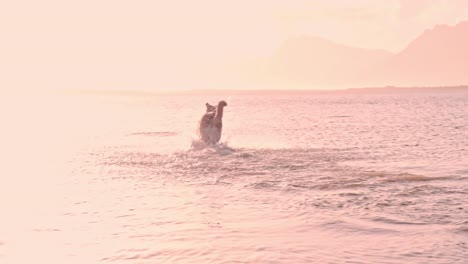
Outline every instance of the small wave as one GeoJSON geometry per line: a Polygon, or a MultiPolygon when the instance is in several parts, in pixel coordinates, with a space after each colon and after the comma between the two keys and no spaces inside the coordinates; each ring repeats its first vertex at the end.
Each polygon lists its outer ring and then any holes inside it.
{"type": "Polygon", "coordinates": [[[330,116],[328,117],[335,118],[348,118],[352,116],[346,115],[336,115],[334,116],[330,116]]]}
{"type": "Polygon", "coordinates": [[[135,152],[115,152],[111,155],[101,157],[100,162],[103,165],[107,165],[111,166],[113,165],[122,166],[130,166],[149,167],[153,166],[158,165],[158,163],[164,155],[157,154],[153,153],[135,152]]]}
{"type": "Polygon", "coordinates": [[[138,132],[127,134],[130,136],[157,136],[161,137],[174,136],[178,134],[175,132],[170,132],[164,131],[162,132],[138,132]]]}
{"type": "Polygon", "coordinates": [[[393,234],[398,233],[398,231],[385,227],[380,227],[369,225],[365,222],[361,221],[358,221],[354,219],[348,219],[344,220],[334,220],[322,223],[320,225],[326,228],[331,228],[339,230],[342,232],[353,234],[357,233],[362,234],[374,234],[378,233],[385,234],[385,233],[389,234],[393,234]]]}
{"type": "Polygon", "coordinates": [[[455,232],[461,234],[468,235],[468,227],[460,227],[456,229],[455,232]]]}
{"type": "Polygon", "coordinates": [[[383,180],[385,182],[414,182],[429,181],[439,179],[441,178],[430,177],[419,175],[412,174],[408,173],[399,173],[401,174],[391,175],[390,176],[390,177],[383,180]]]}
{"type": "Polygon", "coordinates": [[[427,223],[419,222],[412,222],[400,220],[388,218],[386,217],[374,217],[369,220],[376,222],[379,222],[387,224],[402,225],[427,225],[427,223]]]}
{"type": "Polygon", "coordinates": [[[446,188],[437,186],[430,185],[426,184],[427,185],[420,185],[409,188],[405,190],[406,191],[399,194],[398,195],[398,196],[411,197],[419,195],[430,195],[438,193],[448,193],[448,189],[447,191],[446,188]]]}
{"type": "Polygon", "coordinates": [[[58,232],[62,231],[60,229],[52,228],[46,228],[42,229],[38,228],[39,229],[33,229],[34,232],[58,232]]]}
{"type": "Polygon", "coordinates": [[[246,187],[250,187],[256,189],[273,189],[279,187],[274,183],[276,182],[270,181],[262,181],[260,182],[254,183],[244,186],[246,187]]]}
{"type": "Polygon", "coordinates": [[[420,175],[403,172],[404,173],[392,173],[384,171],[365,171],[361,173],[363,176],[379,178],[382,182],[392,183],[395,182],[418,182],[429,181],[445,179],[442,177],[431,177],[420,175]]]}

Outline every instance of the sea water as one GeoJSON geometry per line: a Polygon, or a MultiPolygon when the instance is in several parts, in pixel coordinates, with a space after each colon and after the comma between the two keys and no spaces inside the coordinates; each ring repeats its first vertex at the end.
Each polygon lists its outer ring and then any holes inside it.
{"type": "Polygon", "coordinates": [[[0,249],[0,263],[468,263],[468,92],[429,92],[356,93],[350,92],[314,93],[275,93],[261,92],[157,95],[145,94],[95,93],[24,96],[17,95],[2,102],[2,151],[0,249]],[[206,147],[197,139],[196,128],[208,102],[215,105],[220,100],[226,100],[221,143],[206,147]]]}

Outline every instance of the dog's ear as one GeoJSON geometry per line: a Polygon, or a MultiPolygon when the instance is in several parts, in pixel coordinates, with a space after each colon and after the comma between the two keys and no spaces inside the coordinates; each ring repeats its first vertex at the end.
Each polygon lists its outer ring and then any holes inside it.
{"type": "Polygon", "coordinates": [[[208,103],[205,104],[207,108],[209,105],[208,103]]]}

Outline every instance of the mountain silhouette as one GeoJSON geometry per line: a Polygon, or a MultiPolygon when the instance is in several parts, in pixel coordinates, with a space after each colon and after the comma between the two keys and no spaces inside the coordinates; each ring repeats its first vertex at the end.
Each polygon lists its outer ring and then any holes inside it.
{"type": "Polygon", "coordinates": [[[323,39],[315,37],[295,37],[287,40],[269,59],[267,68],[276,83],[280,82],[302,86],[305,85],[338,85],[347,83],[370,65],[382,63],[394,54],[381,50],[373,50],[351,47],[339,44],[323,39]]]}
{"type": "Polygon", "coordinates": [[[301,88],[325,86],[329,87],[338,86],[356,87],[363,86],[385,86],[389,85],[402,86],[441,86],[467,84],[468,80],[468,21],[453,26],[439,25],[427,30],[416,38],[402,51],[395,54],[385,51],[351,47],[339,44],[317,37],[295,37],[287,40],[270,56],[254,63],[249,62],[243,69],[250,68],[251,76],[258,76],[257,81],[271,87],[297,87],[301,88]]]}
{"type": "MultiPolygon", "coordinates": [[[[429,85],[433,86],[467,84],[468,82],[468,21],[453,26],[439,25],[434,27],[433,29],[427,30],[413,41],[402,51],[379,65],[375,65],[370,73],[369,80],[380,84],[405,85],[429,85]]],[[[362,73],[361,78],[366,79],[366,73],[362,73]]]]}

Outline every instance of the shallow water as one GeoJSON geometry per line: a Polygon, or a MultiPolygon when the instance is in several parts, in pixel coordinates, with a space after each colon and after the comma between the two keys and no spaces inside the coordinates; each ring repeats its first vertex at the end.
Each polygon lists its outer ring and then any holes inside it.
{"type": "Polygon", "coordinates": [[[0,230],[0,262],[11,263],[301,263],[466,263],[468,256],[468,102],[467,92],[451,93],[357,94],[349,93],[264,94],[135,96],[103,95],[65,95],[28,97],[5,100],[4,120],[9,125],[2,137],[4,142],[1,205],[5,214],[0,230]],[[205,109],[205,102],[215,103],[223,98],[229,104],[225,110],[222,143],[204,148],[195,137],[196,126],[205,109]]]}

